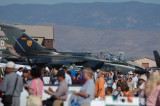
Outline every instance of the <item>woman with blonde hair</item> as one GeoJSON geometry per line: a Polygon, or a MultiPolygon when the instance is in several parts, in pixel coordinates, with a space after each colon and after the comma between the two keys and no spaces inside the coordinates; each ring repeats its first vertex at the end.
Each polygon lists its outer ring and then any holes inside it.
{"type": "Polygon", "coordinates": [[[159,95],[160,97],[160,72],[156,71],[157,72],[152,72],[152,73],[149,78],[147,82],[146,82],[144,87],[142,91],[140,96],[145,98],[146,100],[146,105],[149,106],[159,106],[160,102],[159,99],[160,99],[159,95]]]}

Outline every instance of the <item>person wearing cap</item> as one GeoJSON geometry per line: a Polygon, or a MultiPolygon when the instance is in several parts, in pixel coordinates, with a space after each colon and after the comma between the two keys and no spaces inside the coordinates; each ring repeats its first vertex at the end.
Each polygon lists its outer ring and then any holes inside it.
{"type": "Polygon", "coordinates": [[[144,86],[146,81],[147,81],[147,76],[144,74],[140,76],[139,79],[139,83],[141,84],[139,88],[137,88],[130,93],[132,94],[138,92],[139,100],[140,106],[146,105],[145,104],[145,99],[141,97],[140,96],[142,90],[144,86]]]}
{"type": "Polygon", "coordinates": [[[139,78],[139,83],[141,84],[139,88],[136,88],[136,89],[131,92],[133,93],[138,92],[142,89],[144,85],[147,80],[147,79],[146,75],[141,75],[139,78]]]}
{"type": "Polygon", "coordinates": [[[125,87],[128,87],[127,81],[125,79],[124,81],[124,76],[122,75],[120,75],[120,78],[117,83],[117,86],[120,86],[122,91],[123,91],[127,88],[125,87]]]}
{"type": "Polygon", "coordinates": [[[67,97],[68,85],[65,80],[65,72],[63,70],[59,70],[57,74],[57,78],[59,83],[58,87],[56,91],[53,91],[52,88],[49,87],[48,90],[44,90],[46,91],[44,92],[52,96],[51,97],[51,98],[47,100],[43,101],[43,105],[47,105],[47,106],[51,105],[47,103],[51,103],[52,105],[53,106],[62,106],[63,105],[63,101],[66,101],[67,97]],[[53,105],[52,103],[53,101],[53,105]]]}
{"type": "Polygon", "coordinates": [[[104,77],[101,75],[103,75],[103,71],[101,70],[100,69],[97,73],[98,77],[98,79],[95,84],[94,98],[97,98],[104,99],[104,83],[105,85],[104,77]]]}
{"type": "Polygon", "coordinates": [[[6,95],[12,95],[13,91],[14,93],[12,99],[12,103],[11,106],[20,106],[20,95],[23,90],[23,81],[22,77],[21,77],[14,72],[15,67],[15,63],[11,61],[7,63],[6,66],[5,70],[7,74],[5,76],[2,82],[2,85],[0,87],[0,92],[4,93],[6,95]],[[15,86],[15,92],[14,92],[14,88],[15,86]],[[17,80],[17,84],[16,84],[16,79],[17,80]],[[16,85],[16,88],[15,85],[15,83],[16,85]]]}

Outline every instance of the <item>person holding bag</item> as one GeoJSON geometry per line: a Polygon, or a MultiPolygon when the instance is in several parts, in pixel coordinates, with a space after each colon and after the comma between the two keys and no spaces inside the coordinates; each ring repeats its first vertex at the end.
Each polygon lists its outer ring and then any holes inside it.
{"type": "Polygon", "coordinates": [[[43,105],[46,106],[63,106],[63,101],[66,101],[67,99],[68,84],[67,83],[65,80],[65,72],[63,70],[59,70],[57,74],[58,83],[59,83],[58,87],[56,91],[53,91],[53,89],[49,87],[48,90],[44,90],[45,92],[46,93],[52,96],[51,97],[51,98],[48,99],[43,101],[43,105]]]}
{"type": "Polygon", "coordinates": [[[31,71],[32,80],[30,85],[28,89],[28,92],[30,96],[27,98],[27,106],[42,106],[42,99],[41,101],[43,87],[43,83],[41,79],[40,80],[41,72],[39,68],[33,68],[31,71]]]}
{"type": "Polygon", "coordinates": [[[4,93],[4,95],[2,97],[2,102],[4,105],[5,106],[20,106],[20,95],[23,89],[23,82],[22,77],[18,76],[14,71],[15,66],[14,62],[11,61],[6,64],[6,68],[5,70],[7,74],[5,76],[2,82],[2,85],[0,87],[0,92],[4,93]]]}

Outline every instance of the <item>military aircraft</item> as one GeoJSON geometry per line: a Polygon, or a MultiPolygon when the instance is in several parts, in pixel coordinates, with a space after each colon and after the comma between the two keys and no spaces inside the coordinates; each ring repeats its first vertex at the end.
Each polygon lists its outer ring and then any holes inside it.
{"type": "Polygon", "coordinates": [[[15,50],[21,57],[23,57],[27,58],[27,59],[30,64],[33,63],[40,64],[40,66],[45,65],[43,64],[50,66],[54,65],[58,65],[61,66],[65,64],[69,64],[82,65],[85,67],[90,67],[95,70],[103,68],[107,70],[117,70],[119,69],[124,73],[131,71],[138,73],[144,73],[146,72],[143,68],[133,65],[127,63],[121,58],[122,56],[118,58],[112,57],[114,58],[98,58],[97,56],[93,56],[91,53],[87,53],[65,52],[58,52],[54,49],[50,49],[46,48],[39,44],[33,39],[31,37],[24,33],[25,31],[25,30],[17,28],[17,27],[10,25],[0,24],[1,29],[5,34],[8,38],[15,50]]]}
{"type": "Polygon", "coordinates": [[[39,44],[34,40],[24,33],[24,30],[22,30],[16,27],[8,25],[0,25],[1,26],[1,30],[4,31],[4,32],[8,38],[15,50],[19,55],[23,57],[27,57],[27,58],[32,60],[37,59],[37,63],[38,62],[48,63],[51,62],[53,59],[55,63],[60,60],[63,60],[63,63],[60,64],[62,64],[66,63],[70,61],[70,58],[74,63],[74,59],[75,60],[79,59],[80,61],[79,57],[81,57],[85,55],[85,53],[71,53],[63,52],[59,53],[54,50],[56,49],[49,49],[44,47],[39,44]],[[54,58],[51,58],[52,57],[54,58]]]}

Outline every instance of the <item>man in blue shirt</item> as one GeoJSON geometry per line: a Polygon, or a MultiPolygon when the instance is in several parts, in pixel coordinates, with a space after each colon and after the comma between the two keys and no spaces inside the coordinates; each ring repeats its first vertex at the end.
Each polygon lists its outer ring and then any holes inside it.
{"type": "Polygon", "coordinates": [[[73,78],[74,80],[77,72],[73,69],[73,70],[70,71],[71,75],[73,78]]]}

